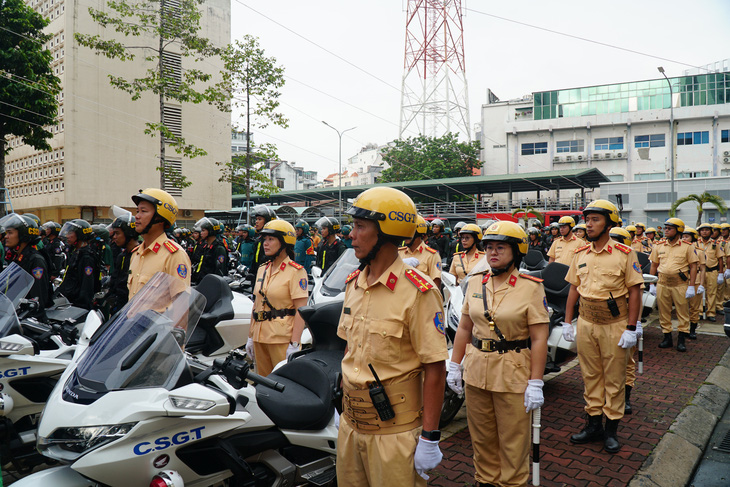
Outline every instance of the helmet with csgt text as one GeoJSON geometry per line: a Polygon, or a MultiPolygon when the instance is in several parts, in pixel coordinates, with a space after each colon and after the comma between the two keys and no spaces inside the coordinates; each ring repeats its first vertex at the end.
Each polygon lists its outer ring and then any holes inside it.
{"type": "Polygon", "coordinates": [[[472,235],[476,242],[482,239],[483,233],[481,228],[475,224],[465,224],[460,230],[459,233],[460,237],[463,234],[468,234],[472,235]]]}
{"type": "Polygon", "coordinates": [[[513,245],[521,256],[526,255],[528,250],[528,240],[527,235],[522,227],[516,223],[508,221],[499,221],[492,224],[487,230],[482,238],[482,242],[496,241],[509,243],[513,245]]]}
{"type": "Polygon", "coordinates": [[[203,230],[208,230],[208,236],[216,236],[220,230],[220,224],[217,220],[207,217],[203,217],[196,222],[193,227],[194,231],[200,232],[203,230]]]}
{"type": "Polygon", "coordinates": [[[136,225],[135,217],[130,214],[118,216],[111,224],[110,227],[112,229],[119,229],[127,240],[137,238],[136,225]]]}
{"type": "Polygon", "coordinates": [[[78,241],[87,241],[93,239],[93,231],[90,224],[86,220],[80,219],[76,219],[65,222],[59,234],[59,238],[66,238],[70,232],[74,233],[78,241]]]}
{"type": "Polygon", "coordinates": [[[255,222],[255,218],[260,217],[264,218],[265,223],[266,222],[277,219],[277,217],[273,209],[267,206],[263,205],[258,205],[253,208],[252,213],[252,223],[255,222]]]}
{"type": "Polygon", "coordinates": [[[375,221],[378,225],[380,232],[385,235],[391,237],[412,238],[415,233],[417,224],[417,216],[415,204],[406,194],[399,190],[388,187],[375,187],[367,190],[360,194],[353,203],[352,207],[347,210],[347,214],[351,215],[355,218],[361,218],[375,221]]]}
{"type": "Polygon", "coordinates": [[[676,228],[678,232],[682,233],[684,231],[685,227],[685,223],[681,219],[674,217],[670,217],[672,218],[668,218],[664,223],[664,226],[672,226],[676,228]]]}
{"type": "Polygon", "coordinates": [[[327,228],[330,234],[334,234],[340,231],[340,225],[339,221],[335,218],[331,217],[323,216],[315,222],[315,227],[321,231],[327,228]]]}
{"type": "Polygon", "coordinates": [[[426,235],[428,232],[429,227],[428,224],[425,219],[421,215],[417,215],[416,233],[420,235],[426,235]]]}
{"type": "Polygon", "coordinates": [[[600,199],[591,202],[583,211],[584,218],[588,213],[597,213],[605,215],[612,226],[618,226],[620,221],[619,214],[617,207],[609,201],[600,199]]]}
{"type": "Polygon", "coordinates": [[[20,215],[16,213],[11,213],[0,219],[0,224],[5,230],[10,229],[15,229],[18,233],[19,242],[34,244],[40,239],[40,231],[35,221],[26,215],[20,215]]]}
{"type": "Polygon", "coordinates": [[[625,245],[630,246],[632,241],[629,231],[627,229],[619,227],[613,227],[609,232],[609,236],[614,239],[625,245]]]}
{"type": "Polygon", "coordinates": [[[165,228],[174,225],[177,217],[178,207],[176,200],[170,194],[163,190],[155,188],[146,188],[148,189],[140,190],[138,194],[131,196],[135,205],[139,205],[140,201],[146,201],[152,204],[155,208],[155,213],[166,222],[165,228]]]}
{"type": "Polygon", "coordinates": [[[276,219],[278,220],[272,220],[266,223],[260,233],[263,235],[271,235],[279,238],[283,240],[284,244],[294,246],[296,242],[296,236],[294,228],[291,224],[283,220],[276,219]]]}
{"type": "Polygon", "coordinates": [[[564,216],[559,219],[558,224],[560,226],[569,225],[571,229],[575,226],[575,220],[570,216],[564,216]]]}

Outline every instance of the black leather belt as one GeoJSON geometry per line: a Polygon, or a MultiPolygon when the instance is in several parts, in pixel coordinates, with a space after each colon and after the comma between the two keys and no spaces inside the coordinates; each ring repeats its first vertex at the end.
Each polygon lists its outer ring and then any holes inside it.
{"type": "Polygon", "coordinates": [[[264,311],[253,312],[253,318],[257,321],[267,321],[276,318],[282,318],[288,316],[293,316],[297,313],[295,309],[282,309],[278,310],[264,311]]]}
{"type": "Polygon", "coordinates": [[[719,270],[719,265],[712,267],[707,267],[705,271],[712,272],[719,270]]]}
{"type": "Polygon", "coordinates": [[[471,344],[482,352],[495,352],[504,353],[507,351],[514,350],[519,353],[521,349],[529,349],[531,346],[531,339],[515,340],[496,340],[490,339],[482,340],[472,336],[471,344]]]}

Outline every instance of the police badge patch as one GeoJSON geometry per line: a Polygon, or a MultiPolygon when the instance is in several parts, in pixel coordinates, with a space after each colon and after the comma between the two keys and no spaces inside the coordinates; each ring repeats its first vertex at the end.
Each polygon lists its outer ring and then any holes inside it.
{"type": "Polygon", "coordinates": [[[179,276],[180,277],[184,279],[186,278],[187,274],[187,266],[184,264],[180,264],[177,268],[177,272],[179,276]]]}
{"type": "Polygon", "coordinates": [[[548,304],[545,296],[543,299],[543,303],[546,310],[547,311],[549,312],[548,308],[548,304]]]}
{"type": "Polygon", "coordinates": [[[308,283],[306,278],[302,278],[299,282],[299,285],[302,290],[307,290],[307,287],[308,283]]]}
{"type": "Polygon", "coordinates": [[[634,270],[639,273],[642,274],[642,271],[640,266],[638,262],[634,262],[633,265],[634,270]]]}
{"type": "Polygon", "coordinates": [[[436,264],[436,268],[439,270],[441,270],[441,262],[438,262],[437,260],[436,264]]]}
{"type": "Polygon", "coordinates": [[[39,267],[35,267],[37,268],[33,268],[31,272],[34,278],[38,280],[42,278],[44,272],[43,268],[39,267]]]}
{"type": "Polygon", "coordinates": [[[222,264],[223,262],[224,264],[224,256],[222,255],[221,254],[218,258],[218,262],[222,264]]]}
{"type": "Polygon", "coordinates": [[[87,276],[91,276],[93,271],[93,268],[90,266],[88,266],[84,268],[84,272],[87,276]]]}
{"type": "Polygon", "coordinates": [[[444,323],[444,316],[443,312],[437,312],[434,317],[434,324],[436,328],[441,334],[445,334],[444,323]]]}

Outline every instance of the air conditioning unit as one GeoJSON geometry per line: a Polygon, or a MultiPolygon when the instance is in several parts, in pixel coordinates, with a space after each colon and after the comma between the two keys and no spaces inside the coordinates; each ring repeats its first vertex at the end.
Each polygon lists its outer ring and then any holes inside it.
{"type": "Polygon", "coordinates": [[[730,157],[725,157],[723,160],[724,163],[730,163],[730,157]]]}
{"type": "Polygon", "coordinates": [[[568,155],[567,157],[566,155],[566,161],[572,161],[572,156],[568,155]]]}
{"type": "Polygon", "coordinates": [[[724,151],[724,156],[726,157],[730,157],[730,151],[724,151]]]}
{"type": "Polygon", "coordinates": [[[559,156],[555,156],[553,159],[553,162],[560,162],[561,158],[559,156]]]}
{"type": "Polygon", "coordinates": [[[624,156],[624,154],[620,152],[618,153],[616,153],[616,158],[623,158],[624,156]]]}
{"type": "Polygon", "coordinates": [[[582,155],[578,155],[577,158],[579,160],[583,160],[584,158],[584,156],[582,155]]]}
{"type": "Polygon", "coordinates": [[[182,216],[185,217],[191,217],[193,214],[192,210],[183,210],[182,212],[182,216]]]}
{"type": "Polygon", "coordinates": [[[612,158],[612,154],[610,153],[605,153],[604,156],[605,159],[610,159],[612,158]]]}

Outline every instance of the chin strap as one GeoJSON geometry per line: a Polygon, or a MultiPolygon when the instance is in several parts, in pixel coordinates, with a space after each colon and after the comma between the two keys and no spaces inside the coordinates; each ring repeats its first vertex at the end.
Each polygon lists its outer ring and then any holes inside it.
{"type": "Polygon", "coordinates": [[[362,271],[366,266],[370,264],[373,259],[374,259],[381,248],[388,240],[386,238],[381,232],[379,232],[377,242],[366,256],[362,259],[360,259],[360,263],[359,270],[362,271]]]}
{"type": "Polygon", "coordinates": [[[611,227],[609,227],[607,223],[602,231],[597,237],[593,238],[589,237],[587,231],[586,234],[586,239],[590,242],[594,242],[599,240],[605,233],[609,231],[611,227]]]}
{"type": "Polygon", "coordinates": [[[504,273],[508,271],[513,267],[514,263],[514,259],[508,263],[508,265],[502,268],[491,268],[491,272],[493,276],[497,276],[504,273]]]}

